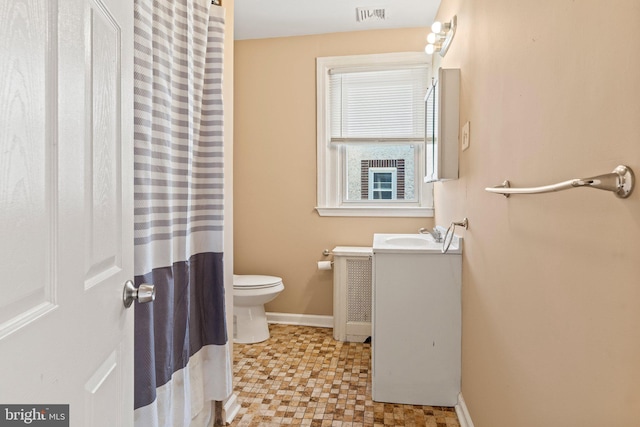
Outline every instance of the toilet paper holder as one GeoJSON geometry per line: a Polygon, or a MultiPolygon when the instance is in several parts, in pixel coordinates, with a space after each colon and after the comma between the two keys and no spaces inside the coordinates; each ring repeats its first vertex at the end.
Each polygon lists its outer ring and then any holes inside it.
{"type": "MultiPolygon", "coordinates": [[[[331,270],[333,269],[334,261],[318,261],[317,264],[317,269],[320,270],[331,270]]],[[[324,249],[322,253],[323,257],[327,257],[333,254],[329,250],[328,249],[324,249]]]]}

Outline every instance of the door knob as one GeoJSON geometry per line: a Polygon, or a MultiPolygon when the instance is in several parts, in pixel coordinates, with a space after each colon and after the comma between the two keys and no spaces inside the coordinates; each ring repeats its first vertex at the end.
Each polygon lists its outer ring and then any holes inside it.
{"type": "Polygon", "coordinates": [[[123,295],[123,303],[125,308],[129,308],[135,299],[140,303],[145,303],[153,301],[155,298],[155,289],[154,285],[150,284],[141,284],[137,289],[131,280],[127,280],[124,286],[123,295]]]}

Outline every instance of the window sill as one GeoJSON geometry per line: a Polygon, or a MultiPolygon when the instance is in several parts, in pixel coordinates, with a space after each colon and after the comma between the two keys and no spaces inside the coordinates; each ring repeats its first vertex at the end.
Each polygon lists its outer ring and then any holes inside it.
{"type": "Polygon", "coordinates": [[[315,208],[320,216],[335,217],[434,217],[434,209],[430,207],[317,207],[315,208]]]}

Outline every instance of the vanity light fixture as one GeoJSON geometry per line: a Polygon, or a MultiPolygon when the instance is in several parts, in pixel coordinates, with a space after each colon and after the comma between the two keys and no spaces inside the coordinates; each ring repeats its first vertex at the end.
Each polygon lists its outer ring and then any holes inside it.
{"type": "Polygon", "coordinates": [[[454,37],[457,25],[457,16],[454,15],[450,22],[443,23],[436,21],[432,24],[431,29],[432,32],[427,36],[427,41],[428,43],[425,48],[425,53],[430,54],[437,52],[443,57],[444,57],[454,37]]]}
{"type": "Polygon", "coordinates": [[[436,52],[441,52],[442,46],[442,44],[440,43],[430,43],[426,45],[425,49],[425,53],[430,55],[436,52]]]}

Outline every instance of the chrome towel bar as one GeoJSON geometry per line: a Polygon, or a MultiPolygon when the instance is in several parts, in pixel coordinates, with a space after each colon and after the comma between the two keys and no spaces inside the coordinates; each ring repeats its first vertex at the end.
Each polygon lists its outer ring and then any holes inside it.
{"type": "Polygon", "coordinates": [[[512,194],[535,194],[560,191],[573,188],[584,187],[592,188],[614,192],[615,195],[620,198],[627,198],[632,193],[634,186],[634,174],[630,167],[619,165],[610,173],[587,178],[569,180],[555,184],[543,186],[527,188],[511,188],[508,180],[504,181],[502,185],[494,187],[485,188],[486,191],[493,193],[502,194],[507,198],[512,194]]]}

